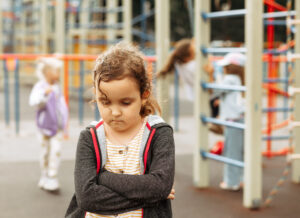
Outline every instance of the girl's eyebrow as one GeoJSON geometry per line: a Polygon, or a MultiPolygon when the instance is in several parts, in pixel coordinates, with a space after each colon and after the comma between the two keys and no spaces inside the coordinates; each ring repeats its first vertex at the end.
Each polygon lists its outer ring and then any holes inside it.
{"type": "Polygon", "coordinates": [[[126,98],[122,98],[121,101],[126,100],[134,100],[136,98],[132,97],[124,97],[126,98]]]}

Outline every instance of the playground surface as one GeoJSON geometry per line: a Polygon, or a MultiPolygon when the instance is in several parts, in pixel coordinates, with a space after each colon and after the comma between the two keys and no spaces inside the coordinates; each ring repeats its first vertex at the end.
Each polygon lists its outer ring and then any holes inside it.
{"type": "MultiPolygon", "coordinates": [[[[39,169],[38,158],[39,146],[33,131],[35,128],[33,122],[25,122],[21,125],[28,130],[26,134],[16,137],[12,134],[2,135],[6,132],[1,124],[0,151],[0,170],[1,174],[0,181],[1,192],[0,203],[1,217],[6,218],[20,217],[25,218],[58,218],[63,216],[67,207],[74,190],[73,178],[74,160],[74,156],[78,134],[82,127],[75,124],[78,121],[72,121],[71,125],[73,129],[70,134],[70,138],[64,143],[62,155],[62,161],[59,176],[61,184],[61,189],[59,193],[48,193],[37,188],[37,182],[39,178],[39,169]]],[[[248,210],[242,206],[242,200],[243,196],[242,191],[236,192],[230,192],[221,190],[218,185],[222,178],[222,164],[216,162],[210,161],[211,185],[208,189],[199,189],[194,187],[192,175],[193,132],[185,129],[193,121],[192,117],[181,118],[183,130],[175,133],[176,147],[176,174],[175,178],[176,200],[173,201],[174,218],[191,217],[241,218],[253,217],[258,218],[297,218],[300,213],[300,206],[299,208],[300,197],[299,193],[300,185],[293,184],[288,180],[279,191],[272,202],[270,207],[261,209],[256,211],[248,210]]],[[[263,178],[263,194],[265,198],[280,176],[284,167],[285,158],[275,158],[270,160],[264,159],[263,178]]]]}
{"type": "MultiPolygon", "coordinates": [[[[62,161],[59,175],[61,190],[57,193],[49,193],[37,188],[37,183],[40,171],[38,162],[39,148],[36,129],[31,109],[26,106],[28,90],[22,91],[24,104],[22,104],[21,129],[19,136],[14,133],[14,123],[7,128],[1,119],[0,126],[0,204],[1,218],[12,218],[16,217],[29,218],[58,218],[63,217],[74,190],[73,176],[75,152],[78,137],[81,130],[93,119],[85,117],[84,122],[81,126],[75,114],[71,114],[69,138],[63,142],[62,153],[62,161]]],[[[172,204],[174,218],[211,218],[246,218],[250,217],[261,218],[298,218],[300,213],[300,185],[291,183],[289,177],[283,185],[269,207],[258,210],[250,210],[242,207],[243,191],[231,192],[221,190],[218,186],[222,179],[223,165],[210,160],[210,187],[205,189],[198,189],[193,186],[193,156],[196,131],[194,125],[194,119],[192,115],[192,104],[181,98],[180,106],[181,112],[179,131],[174,133],[176,146],[176,171],[175,180],[176,198],[172,204]]],[[[285,164],[285,158],[278,157],[271,159],[263,158],[263,199],[265,199],[282,174],[285,164]]],[[[223,138],[210,133],[209,138],[211,147],[216,140],[223,138]]],[[[85,114],[89,114],[88,107],[85,114]]],[[[174,124],[173,119],[169,123],[174,124]]]]}

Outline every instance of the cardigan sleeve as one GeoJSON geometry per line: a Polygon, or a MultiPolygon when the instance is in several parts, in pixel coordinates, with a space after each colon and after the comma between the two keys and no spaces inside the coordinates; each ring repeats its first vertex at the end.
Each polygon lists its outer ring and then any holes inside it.
{"type": "Polygon", "coordinates": [[[102,185],[97,184],[96,161],[94,152],[93,148],[92,139],[90,132],[86,130],[81,132],[77,147],[76,155],[75,170],[75,192],[78,205],[83,210],[95,213],[108,214],[116,214],[133,210],[144,207],[145,205],[143,202],[129,199],[121,194],[114,191],[109,188],[102,185]]]}
{"type": "Polygon", "coordinates": [[[44,89],[40,82],[36,84],[35,85],[32,90],[30,94],[29,101],[29,105],[31,106],[35,106],[39,108],[40,108],[44,107],[48,99],[48,96],[45,95],[45,87],[44,89]]]}
{"type": "Polygon", "coordinates": [[[168,195],[169,195],[173,185],[174,180],[175,162],[175,153],[173,133],[171,127],[165,126],[157,129],[154,137],[152,143],[152,158],[148,173],[143,175],[137,175],[119,174],[113,173],[106,171],[99,175],[99,182],[103,185],[124,196],[132,200],[141,200],[145,202],[156,202],[167,199],[168,195]]]}

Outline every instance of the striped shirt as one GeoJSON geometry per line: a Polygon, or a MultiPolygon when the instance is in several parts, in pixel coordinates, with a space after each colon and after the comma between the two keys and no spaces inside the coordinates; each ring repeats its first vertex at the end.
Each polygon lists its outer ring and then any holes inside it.
{"type": "MultiPolygon", "coordinates": [[[[139,175],[141,174],[140,169],[139,155],[140,151],[140,146],[142,142],[142,138],[144,130],[146,125],[147,120],[145,117],[143,125],[135,137],[126,145],[118,145],[111,143],[107,138],[107,160],[105,165],[105,169],[111,172],[115,173],[124,174],[139,175]]],[[[118,216],[112,215],[105,215],[95,214],[87,212],[85,218],[117,218],[115,217],[122,218],[142,218],[142,209],[137,210],[131,211],[117,215],[118,216]]]]}

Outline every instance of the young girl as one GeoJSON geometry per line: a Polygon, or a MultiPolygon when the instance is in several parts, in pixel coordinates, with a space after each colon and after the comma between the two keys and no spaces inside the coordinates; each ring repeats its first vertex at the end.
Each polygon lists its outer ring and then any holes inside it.
{"type": "Polygon", "coordinates": [[[186,94],[187,99],[191,101],[194,101],[194,91],[193,87],[194,81],[195,76],[194,73],[196,69],[195,54],[195,49],[194,40],[192,39],[181,39],[175,44],[175,48],[174,49],[170,55],[164,67],[157,73],[157,77],[164,76],[168,74],[174,73],[175,68],[176,69],[179,75],[179,76],[183,83],[186,94]]]}
{"type": "MultiPolygon", "coordinates": [[[[244,121],[244,101],[242,93],[237,91],[216,91],[215,94],[219,95],[220,101],[220,119],[236,122],[240,123],[244,121]]],[[[225,85],[240,86],[245,84],[244,79],[244,67],[246,59],[244,55],[239,53],[230,53],[225,55],[223,59],[217,63],[224,68],[224,75],[223,79],[218,84],[225,85]]],[[[229,158],[241,161],[243,161],[244,145],[244,130],[239,129],[231,127],[225,127],[224,136],[225,134],[225,149],[223,155],[229,158]]],[[[222,189],[233,190],[238,190],[241,188],[241,184],[243,180],[243,172],[242,168],[226,164],[224,166],[223,182],[219,185],[222,189]]]]}
{"type": "MultiPolygon", "coordinates": [[[[168,74],[174,73],[176,69],[183,84],[186,94],[187,100],[194,102],[194,87],[193,89],[194,84],[196,67],[195,56],[195,43],[193,39],[180,39],[175,45],[174,49],[168,58],[167,62],[163,68],[157,73],[157,78],[162,77],[168,74]]],[[[211,116],[216,118],[219,114],[219,103],[218,96],[210,99],[211,116]]],[[[213,77],[220,76],[216,72],[218,71],[210,65],[204,66],[204,70],[209,73],[210,77],[210,82],[213,82],[213,77]]],[[[210,130],[218,134],[222,134],[222,128],[217,125],[210,125],[210,130]]]]}
{"type": "Polygon", "coordinates": [[[60,160],[60,153],[61,147],[60,143],[62,136],[61,132],[66,130],[66,125],[68,117],[68,111],[65,100],[59,88],[59,76],[62,69],[62,63],[60,60],[53,58],[42,58],[38,61],[37,68],[37,74],[40,80],[36,83],[31,92],[29,100],[29,104],[36,107],[37,112],[36,117],[36,122],[42,136],[42,147],[40,160],[41,176],[38,185],[39,187],[50,191],[54,191],[59,189],[59,184],[57,176],[60,160]]]}
{"type": "Polygon", "coordinates": [[[171,203],[169,199],[174,199],[175,192],[172,188],[174,180],[174,142],[172,128],[156,115],[150,115],[160,111],[158,104],[152,96],[150,82],[147,76],[142,55],[134,48],[124,44],[118,44],[97,58],[93,73],[96,101],[103,121],[92,123],[97,128],[96,133],[100,148],[98,153],[94,148],[92,135],[89,128],[81,132],[78,143],[75,168],[75,192],[65,217],[84,217],[88,218],[95,217],[142,217],[146,218],[163,217],[172,217],[171,203]],[[101,164],[97,166],[96,153],[100,154],[101,164]],[[101,169],[97,175],[97,169],[101,169]]]}

